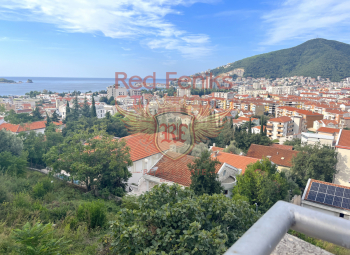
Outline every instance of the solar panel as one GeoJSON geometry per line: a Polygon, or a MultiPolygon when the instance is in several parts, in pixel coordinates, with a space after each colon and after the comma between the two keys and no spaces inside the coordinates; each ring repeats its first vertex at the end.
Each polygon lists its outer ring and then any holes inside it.
{"type": "Polygon", "coordinates": [[[327,194],[334,195],[336,189],[337,188],[333,186],[328,186],[327,193],[327,194]]]}
{"type": "Polygon", "coordinates": [[[313,191],[318,191],[319,185],[319,183],[312,183],[310,190],[313,191]]]}
{"type": "Polygon", "coordinates": [[[350,209],[350,189],[338,187],[331,185],[324,184],[322,183],[312,182],[311,185],[308,195],[306,199],[311,201],[315,201],[323,204],[337,207],[346,209],[350,209]]]}
{"type": "Polygon", "coordinates": [[[337,187],[336,190],[336,191],[335,195],[340,196],[342,197],[344,192],[344,188],[337,187]]]}

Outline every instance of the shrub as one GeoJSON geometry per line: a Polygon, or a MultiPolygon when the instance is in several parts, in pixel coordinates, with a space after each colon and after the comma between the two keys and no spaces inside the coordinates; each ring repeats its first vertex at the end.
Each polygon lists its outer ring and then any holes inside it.
{"type": "Polygon", "coordinates": [[[104,208],[104,204],[100,201],[97,201],[93,202],[86,202],[82,204],[78,207],[77,214],[77,218],[79,221],[86,222],[89,228],[93,229],[97,227],[103,227],[107,224],[107,219],[106,212],[104,208]]]}
{"type": "Polygon", "coordinates": [[[31,208],[32,203],[32,200],[28,194],[24,193],[21,192],[21,193],[16,194],[13,203],[14,207],[23,208],[31,208]]]}
{"type": "Polygon", "coordinates": [[[1,186],[0,187],[0,204],[8,200],[8,194],[5,188],[1,186]]]}
{"type": "Polygon", "coordinates": [[[45,180],[41,182],[38,182],[33,188],[33,197],[38,198],[43,198],[48,192],[52,191],[53,187],[53,183],[48,179],[45,180]]]}
{"type": "Polygon", "coordinates": [[[34,224],[32,228],[29,222],[24,225],[22,229],[15,229],[13,232],[13,238],[15,242],[19,244],[18,250],[19,254],[30,255],[44,255],[48,254],[57,255],[61,253],[67,246],[67,242],[62,239],[53,239],[53,233],[54,231],[51,223],[45,225],[38,223],[34,224]]]}

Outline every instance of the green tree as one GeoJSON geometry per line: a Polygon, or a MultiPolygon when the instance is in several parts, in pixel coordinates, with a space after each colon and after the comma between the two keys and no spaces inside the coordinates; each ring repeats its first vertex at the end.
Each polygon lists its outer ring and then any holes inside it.
{"type": "Polygon", "coordinates": [[[96,131],[92,134],[87,130],[83,130],[65,138],[62,144],[52,147],[48,153],[44,156],[46,163],[58,172],[63,169],[76,179],[84,182],[89,192],[95,184],[99,189],[105,193],[109,193],[120,196],[124,195],[126,184],[131,175],[127,168],[133,163],[130,159],[129,150],[126,146],[125,142],[116,140],[102,131],[96,131]]]}
{"type": "Polygon", "coordinates": [[[260,121],[261,121],[260,131],[260,135],[263,136],[264,136],[264,131],[263,126],[264,128],[263,122],[264,124],[264,118],[262,114],[260,121]]]}
{"type": "Polygon", "coordinates": [[[91,112],[90,116],[93,117],[97,117],[96,109],[94,97],[92,97],[92,101],[91,112]]]}
{"type": "Polygon", "coordinates": [[[50,125],[50,123],[52,123],[50,118],[46,112],[46,125],[45,123],[46,127],[50,125]]]}
{"type": "Polygon", "coordinates": [[[52,115],[51,120],[54,122],[58,122],[59,121],[58,117],[59,117],[56,111],[57,110],[55,110],[52,115]]]}
{"type": "Polygon", "coordinates": [[[13,230],[13,238],[15,242],[19,244],[18,250],[18,254],[29,255],[59,255],[68,248],[68,242],[63,239],[53,239],[54,229],[51,223],[44,225],[41,223],[37,223],[31,226],[29,222],[24,225],[22,229],[17,229],[13,230]]]}
{"type": "Polygon", "coordinates": [[[196,157],[200,157],[203,151],[207,151],[208,150],[208,146],[204,143],[202,142],[200,143],[195,145],[191,153],[191,155],[196,157]]]}
{"type": "Polygon", "coordinates": [[[71,117],[72,115],[73,120],[75,120],[75,121],[79,119],[80,113],[80,108],[77,95],[76,95],[74,99],[73,100],[73,105],[72,112],[71,117]]]}
{"type": "Polygon", "coordinates": [[[0,172],[5,173],[5,172],[10,175],[15,175],[20,176],[24,174],[27,166],[27,154],[26,152],[22,152],[20,156],[16,156],[12,154],[8,151],[5,151],[0,153],[0,172]]]}
{"type": "Polygon", "coordinates": [[[10,111],[6,112],[6,114],[4,120],[9,123],[14,124],[18,124],[30,122],[34,121],[34,120],[33,116],[31,116],[27,113],[22,113],[16,114],[16,113],[12,108],[10,111]]]}
{"type": "Polygon", "coordinates": [[[294,147],[302,145],[301,144],[301,139],[295,138],[293,138],[293,139],[289,141],[290,140],[287,140],[282,144],[292,146],[294,147]]]}
{"type": "Polygon", "coordinates": [[[67,101],[66,104],[66,115],[64,121],[63,119],[63,123],[67,123],[69,119],[71,114],[71,110],[69,105],[69,101],[67,101]]]}
{"type": "Polygon", "coordinates": [[[90,116],[90,107],[87,101],[87,99],[85,96],[83,105],[82,110],[82,115],[87,118],[91,117],[90,116]]]}
{"type": "Polygon", "coordinates": [[[40,111],[38,106],[37,105],[33,111],[32,110],[33,121],[39,121],[43,119],[44,119],[41,115],[40,111]]]}
{"type": "Polygon", "coordinates": [[[108,99],[107,104],[111,105],[115,105],[115,104],[114,97],[112,96],[108,99]],[[112,103],[113,101],[114,103],[112,103]]]}
{"type": "Polygon", "coordinates": [[[36,131],[32,131],[28,133],[23,132],[19,135],[23,138],[23,143],[24,149],[28,154],[28,162],[32,165],[39,165],[42,167],[46,166],[43,160],[43,156],[45,153],[45,138],[44,134],[38,133],[34,132],[36,131]]]}
{"type": "Polygon", "coordinates": [[[108,100],[109,101],[107,97],[100,97],[99,102],[104,102],[108,104],[108,100]]]}
{"type": "Polygon", "coordinates": [[[250,129],[252,129],[252,125],[251,118],[249,118],[248,127],[248,135],[251,135],[252,134],[252,130],[250,129]]]}
{"type": "Polygon", "coordinates": [[[292,165],[291,169],[292,175],[295,179],[300,188],[304,189],[306,185],[309,178],[310,178],[327,182],[333,182],[333,177],[337,172],[336,168],[337,160],[337,152],[332,148],[328,146],[324,145],[314,144],[316,145],[296,145],[294,149],[300,151],[292,160],[292,165]]]}
{"type": "Polygon", "coordinates": [[[249,227],[253,225],[260,215],[245,202],[239,200],[235,201],[220,194],[196,196],[193,192],[187,188],[183,188],[178,185],[169,185],[164,184],[154,187],[151,191],[144,194],[137,198],[137,203],[138,209],[122,209],[118,215],[116,220],[112,223],[112,243],[111,247],[113,254],[139,254],[143,253],[154,254],[191,254],[195,255],[208,254],[223,254],[249,227]]]}
{"type": "Polygon", "coordinates": [[[252,205],[256,204],[261,212],[265,212],[275,204],[279,200],[285,200],[295,193],[300,194],[296,184],[291,181],[288,181],[284,173],[278,173],[276,165],[272,163],[269,159],[265,158],[261,161],[257,161],[256,163],[248,165],[243,175],[237,175],[237,184],[233,190],[233,198],[237,197],[244,197],[252,205]],[[293,194],[288,193],[290,189],[293,190],[293,194]]]}
{"type": "Polygon", "coordinates": [[[229,153],[240,155],[244,152],[243,151],[235,146],[233,141],[231,141],[230,145],[222,151],[229,153]]]}
{"type": "Polygon", "coordinates": [[[23,143],[22,139],[9,131],[6,131],[5,129],[1,129],[3,130],[0,130],[0,153],[3,152],[7,151],[16,156],[17,156],[21,155],[23,148],[23,143]]]}
{"type": "Polygon", "coordinates": [[[191,173],[191,183],[190,187],[196,195],[209,194],[209,195],[222,193],[223,189],[218,179],[216,172],[216,165],[218,165],[221,163],[217,160],[212,160],[211,155],[209,151],[203,151],[200,157],[195,159],[193,164],[188,164],[188,168],[191,173]]]}

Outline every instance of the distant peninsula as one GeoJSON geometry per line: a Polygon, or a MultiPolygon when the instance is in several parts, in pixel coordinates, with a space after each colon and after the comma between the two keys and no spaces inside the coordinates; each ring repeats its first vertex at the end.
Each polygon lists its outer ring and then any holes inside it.
{"type": "Polygon", "coordinates": [[[12,80],[8,80],[3,78],[0,78],[0,83],[16,83],[16,82],[12,80]]]}
{"type": "MultiPolygon", "coordinates": [[[[18,84],[22,83],[22,81],[18,81],[18,82],[12,80],[8,80],[4,78],[0,78],[0,83],[10,83],[14,84],[12,83],[18,84]]],[[[30,79],[29,79],[25,82],[28,83],[32,83],[34,82],[30,79]]]]}

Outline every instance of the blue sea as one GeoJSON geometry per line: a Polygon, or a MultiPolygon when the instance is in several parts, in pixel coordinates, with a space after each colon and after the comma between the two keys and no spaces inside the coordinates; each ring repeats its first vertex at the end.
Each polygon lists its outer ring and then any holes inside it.
{"type": "MultiPolygon", "coordinates": [[[[0,96],[19,95],[23,95],[27,92],[34,91],[50,90],[54,92],[69,92],[78,91],[82,92],[106,90],[108,86],[115,84],[115,78],[75,78],[53,77],[1,77],[0,78],[4,78],[9,80],[13,80],[16,82],[21,81],[24,83],[18,84],[14,84],[0,83],[0,96]],[[34,83],[26,83],[27,79],[31,79],[34,83]]],[[[164,83],[167,81],[164,79],[157,79],[155,83],[164,83]]],[[[146,81],[152,83],[151,79],[146,81]]],[[[125,80],[128,82],[128,79],[125,80]]]]}

